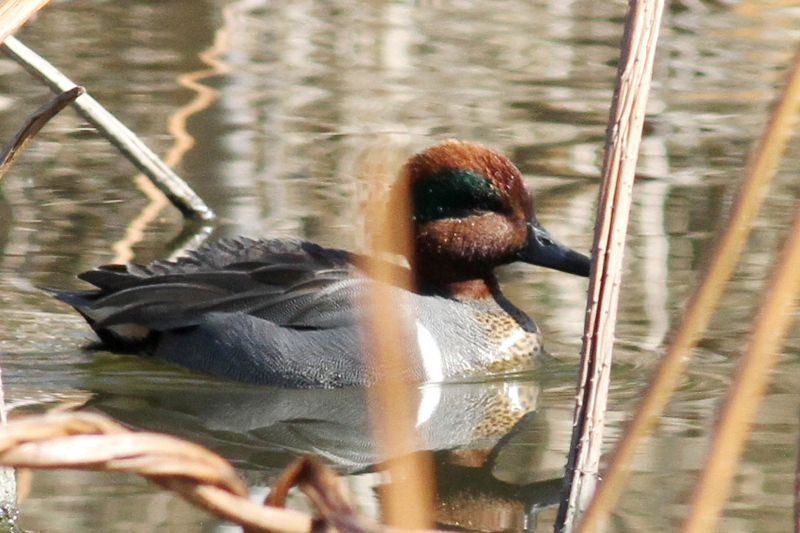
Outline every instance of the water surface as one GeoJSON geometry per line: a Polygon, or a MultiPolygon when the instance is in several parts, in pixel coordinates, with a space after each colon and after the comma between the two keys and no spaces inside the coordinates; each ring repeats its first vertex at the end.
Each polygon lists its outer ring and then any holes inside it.
{"type": "MultiPolygon", "coordinates": [[[[369,239],[360,212],[381,196],[381,187],[367,186],[365,176],[377,168],[389,172],[406,156],[438,140],[452,137],[482,142],[512,157],[534,191],[540,218],[557,238],[580,250],[589,250],[605,129],[626,2],[557,1],[437,2],[199,1],[54,1],[18,37],[82,85],[162,155],[175,148],[177,132],[187,132],[195,140],[175,168],[221,216],[213,236],[299,237],[342,248],[363,250],[369,239]],[[198,97],[199,110],[182,119],[198,97]]],[[[340,415],[359,403],[358,393],[341,391],[302,395],[244,386],[184,372],[140,359],[82,350],[93,338],[80,318],[36,287],[79,288],[75,274],[102,263],[132,259],[143,263],[170,254],[183,230],[178,211],[150,202],[135,180],[135,169],[69,110],[47,125],[0,184],[0,344],[7,401],[28,411],[83,402],[142,427],[176,431],[217,449],[240,467],[254,488],[264,487],[295,452],[316,450],[345,471],[365,513],[376,511],[368,468],[371,447],[358,419],[327,419],[319,415],[320,405],[340,405],[340,415]]],[[[735,190],[750,143],[759,131],[800,32],[800,10],[790,2],[673,2],[665,17],[634,198],[622,292],[607,436],[617,438],[652,370],[670,328],[701,269],[735,190]]],[[[523,505],[495,481],[526,486],[560,476],[567,447],[587,281],[525,265],[502,270],[505,294],[537,320],[553,358],[536,375],[450,386],[420,394],[420,424],[455,429],[425,434],[429,447],[442,450],[441,523],[488,530],[517,530],[525,526],[523,505]],[[498,435],[484,429],[501,407],[519,415],[535,411],[492,472],[469,470],[471,450],[492,445],[498,435]],[[441,417],[425,419],[424,395],[443,397],[441,417]],[[458,418],[463,403],[487,407],[458,418]]],[[[743,347],[759,293],[797,199],[800,144],[792,142],[721,306],[660,426],[638,458],[635,473],[613,523],[614,531],[668,531],[680,525],[718,406],[743,347]]],[[[71,472],[36,472],[24,481],[20,523],[25,529],[55,531],[222,531],[225,526],[143,481],[130,476],[71,472]]],[[[797,427],[800,335],[793,329],[749,441],[720,529],[727,531],[785,531],[790,528],[797,427]]],[[[10,60],[0,60],[0,138],[6,139],[50,94],[10,60]]],[[[551,507],[538,515],[538,531],[550,530],[554,512],[551,507]]]]}

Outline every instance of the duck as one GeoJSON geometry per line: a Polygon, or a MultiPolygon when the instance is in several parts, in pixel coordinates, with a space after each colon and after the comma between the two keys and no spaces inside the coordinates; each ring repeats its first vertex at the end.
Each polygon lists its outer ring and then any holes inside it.
{"type": "MultiPolygon", "coordinates": [[[[236,237],[209,243],[174,261],[159,260],[149,264],[103,265],[77,276],[95,287],[88,290],[52,292],[55,297],[81,313],[100,340],[100,346],[113,352],[136,353],[201,372],[255,384],[291,388],[327,388],[374,385],[379,378],[373,358],[362,342],[358,324],[370,313],[369,300],[364,297],[379,281],[370,277],[362,255],[301,240],[236,237]]],[[[402,311],[408,359],[407,378],[419,382],[439,382],[495,372],[531,368],[543,353],[541,333],[534,322],[502,294],[494,269],[517,261],[585,277],[590,273],[590,258],[558,242],[536,219],[532,197],[518,168],[505,156],[479,143],[446,139],[414,155],[402,166],[389,197],[408,201],[410,249],[404,269],[413,282],[411,287],[389,287],[402,311]]]]}

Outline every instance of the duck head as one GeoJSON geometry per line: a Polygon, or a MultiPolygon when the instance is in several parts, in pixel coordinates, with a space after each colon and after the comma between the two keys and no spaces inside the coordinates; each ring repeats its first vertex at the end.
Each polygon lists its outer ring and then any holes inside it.
{"type": "Polygon", "coordinates": [[[458,297],[487,297],[496,285],[493,270],[499,266],[520,261],[582,276],[589,276],[590,258],[563,245],[553,238],[536,219],[531,195],[525,186],[520,172],[508,158],[480,144],[449,140],[434,145],[409,159],[402,170],[396,191],[402,191],[409,200],[408,207],[411,213],[412,257],[408,257],[418,284],[458,297]]]}

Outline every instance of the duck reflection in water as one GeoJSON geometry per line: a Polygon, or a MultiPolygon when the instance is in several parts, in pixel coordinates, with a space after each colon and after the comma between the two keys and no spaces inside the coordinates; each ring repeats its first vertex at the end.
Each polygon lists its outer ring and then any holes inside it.
{"type": "MultiPolygon", "coordinates": [[[[87,406],[136,427],[178,435],[209,447],[233,462],[251,486],[271,486],[283,468],[300,455],[313,454],[344,475],[360,509],[375,508],[375,491],[383,479],[376,473],[385,457],[377,456],[372,442],[366,390],[360,387],[306,390],[254,386],[156,368],[155,372],[133,378],[118,371],[118,362],[94,368],[93,376],[79,385],[94,392],[93,399],[87,406]]],[[[536,511],[557,501],[561,475],[562,457],[553,462],[545,453],[552,445],[547,423],[539,406],[539,383],[526,375],[499,381],[480,380],[420,385],[415,399],[419,451],[433,451],[437,492],[435,520],[443,527],[456,527],[484,531],[510,531],[526,529],[536,511]],[[431,398],[436,398],[436,408],[431,408],[431,398]]]]}

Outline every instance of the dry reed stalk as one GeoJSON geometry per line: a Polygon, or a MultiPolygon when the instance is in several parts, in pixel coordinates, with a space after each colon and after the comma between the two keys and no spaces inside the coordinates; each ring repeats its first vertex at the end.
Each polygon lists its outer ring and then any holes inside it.
{"type": "Polygon", "coordinates": [[[797,461],[795,473],[795,483],[794,506],[794,533],[800,533],[800,439],[798,439],[798,448],[796,461],[797,461]]]}
{"type": "Polygon", "coordinates": [[[707,269],[689,301],[679,324],[650,384],[644,388],[644,395],[632,420],[625,429],[624,435],[616,445],[595,496],[586,511],[578,533],[595,532],[616,504],[625,485],[636,450],[652,430],[676,387],[689,359],[689,355],[705,330],[727,282],[731,276],[749,234],[749,230],[762,203],[768,186],[791,134],[800,102],[800,48],[798,48],[793,64],[769,122],[750,154],[744,174],[744,179],[738,191],[722,236],[707,269]]]}
{"type": "Polygon", "coordinates": [[[41,9],[50,1],[48,0],[8,0],[0,5],[0,42],[3,42],[6,38],[14,33],[41,9]]]}
{"type": "Polygon", "coordinates": [[[382,530],[376,523],[358,515],[350,502],[350,497],[333,470],[320,464],[313,459],[306,457],[296,461],[285,469],[280,478],[273,486],[264,504],[281,507],[285,505],[289,490],[296,485],[311,501],[327,523],[341,532],[360,533],[378,533],[382,530]]]}
{"type": "Polygon", "coordinates": [[[610,373],[623,256],[635,171],[661,18],[664,0],[631,1],[623,37],[622,54],[610,116],[603,167],[603,175],[593,247],[593,267],[590,283],[579,381],[572,438],[565,476],[565,491],[556,522],[556,531],[572,531],[594,492],[597,481],[610,373]]]}
{"type": "Polygon", "coordinates": [[[37,134],[46,123],[78,97],[86,91],[83,87],[77,86],[72,89],[59,94],[30,115],[23,126],[7,145],[0,157],[0,180],[2,179],[33,137],[37,134]]]}
{"type": "Polygon", "coordinates": [[[246,533],[442,533],[434,531],[387,528],[355,513],[349,502],[349,495],[341,485],[335,472],[308,459],[303,459],[288,467],[275,487],[275,494],[269,496],[268,503],[282,505],[290,487],[297,485],[309,498],[321,518],[315,519],[302,512],[269,505],[259,506],[248,500],[246,487],[230,464],[218,455],[196,444],[173,437],[149,432],[133,432],[108,417],[90,413],[59,413],[18,419],[0,428],[0,465],[23,468],[72,469],[125,472],[140,475],[179,495],[218,517],[243,526],[246,533]]]}
{"type": "Polygon", "coordinates": [[[720,418],[715,427],[707,454],[706,462],[695,486],[688,515],[682,530],[687,533],[702,533],[714,531],[743,451],[746,439],[769,380],[769,373],[774,364],[794,316],[800,291],[800,206],[799,202],[794,222],[762,298],[750,337],[748,349],[740,359],[733,383],[728,391],[720,418]]]}
{"type": "MultiPolygon", "coordinates": [[[[160,189],[187,219],[210,220],[215,216],[213,212],[193,190],[162,161],[132,132],[87,93],[75,100],[72,105],[84,119],[88,121],[160,189]]],[[[10,35],[2,45],[3,52],[14,60],[56,92],[68,91],[77,85],[43,58],[27,47],[14,37],[10,35]]]]}
{"type": "Polygon", "coordinates": [[[237,476],[234,470],[224,459],[200,446],[180,439],[146,432],[131,432],[123,426],[104,416],[87,413],[61,413],[13,421],[0,429],[0,465],[27,468],[67,468],[135,473],[177,493],[219,517],[250,527],[252,531],[275,533],[311,533],[312,518],[297,511],[258,506],[248,500],[246,487],[237,476]]]}
{"type": "MultiPolygon", "coordinates": [[[[62,95],[51,102],[52,109],[48,111],[46,105],[34,114],[43,113],[36,118],[31,117],[23,129],[9,145],[2,157],[2,164],[0,164],[0,180],[6,173],[26,144],[50,118],[63,108],[62,102],[58,101],[60,97],[64,102],[69,98],[62,95]],[[52,111],[52,115],[46,115],[52,111]]],[[[0,4],[0,44],[15,32],[49,2],[49,0],[8,0],[0,4]]],[[[3,469],[0,473],[0,506],[7,512],[14,506],[17,498],[15,482],[13,472],[9,469],[3,469]]],[[[0,380],[0,421],[4,426],[6,419],[4,388],[0,380]]]]}
{"type": "MultiPolygon", "coordinates": [[[[429,529],[432,523],[433,489],[431,455],[426,452],[419,452],[418,437],[415,423],[416,385],[408,376],[408,336],[401,321],[402,305],[397,300],[397,287],[411,289],[410,272],[384,260],[367,260],[363,267],[370,277],[379,282],[372,284],[367,299],[368,316],[361,325],[363,343],[375,360],[378,381],[369,391],[370,410],[376,448],[381,456],[386,457],[385,465],[390,481],[381,491],[382,522],[390,526],[414,529],[429,529]]],[[[377,228],[377,235],[383,236],[372,255],[379,257],[386,253],[410,250],[411,242],[410,207],[407,194],[402,193],[394,195],[398,202],[391,204],[392,212],[374,212],[376,220],[368,221],[368,225],[377,228]]],[[[401,179],[396,186],[404,186],[401,179]]]]}

